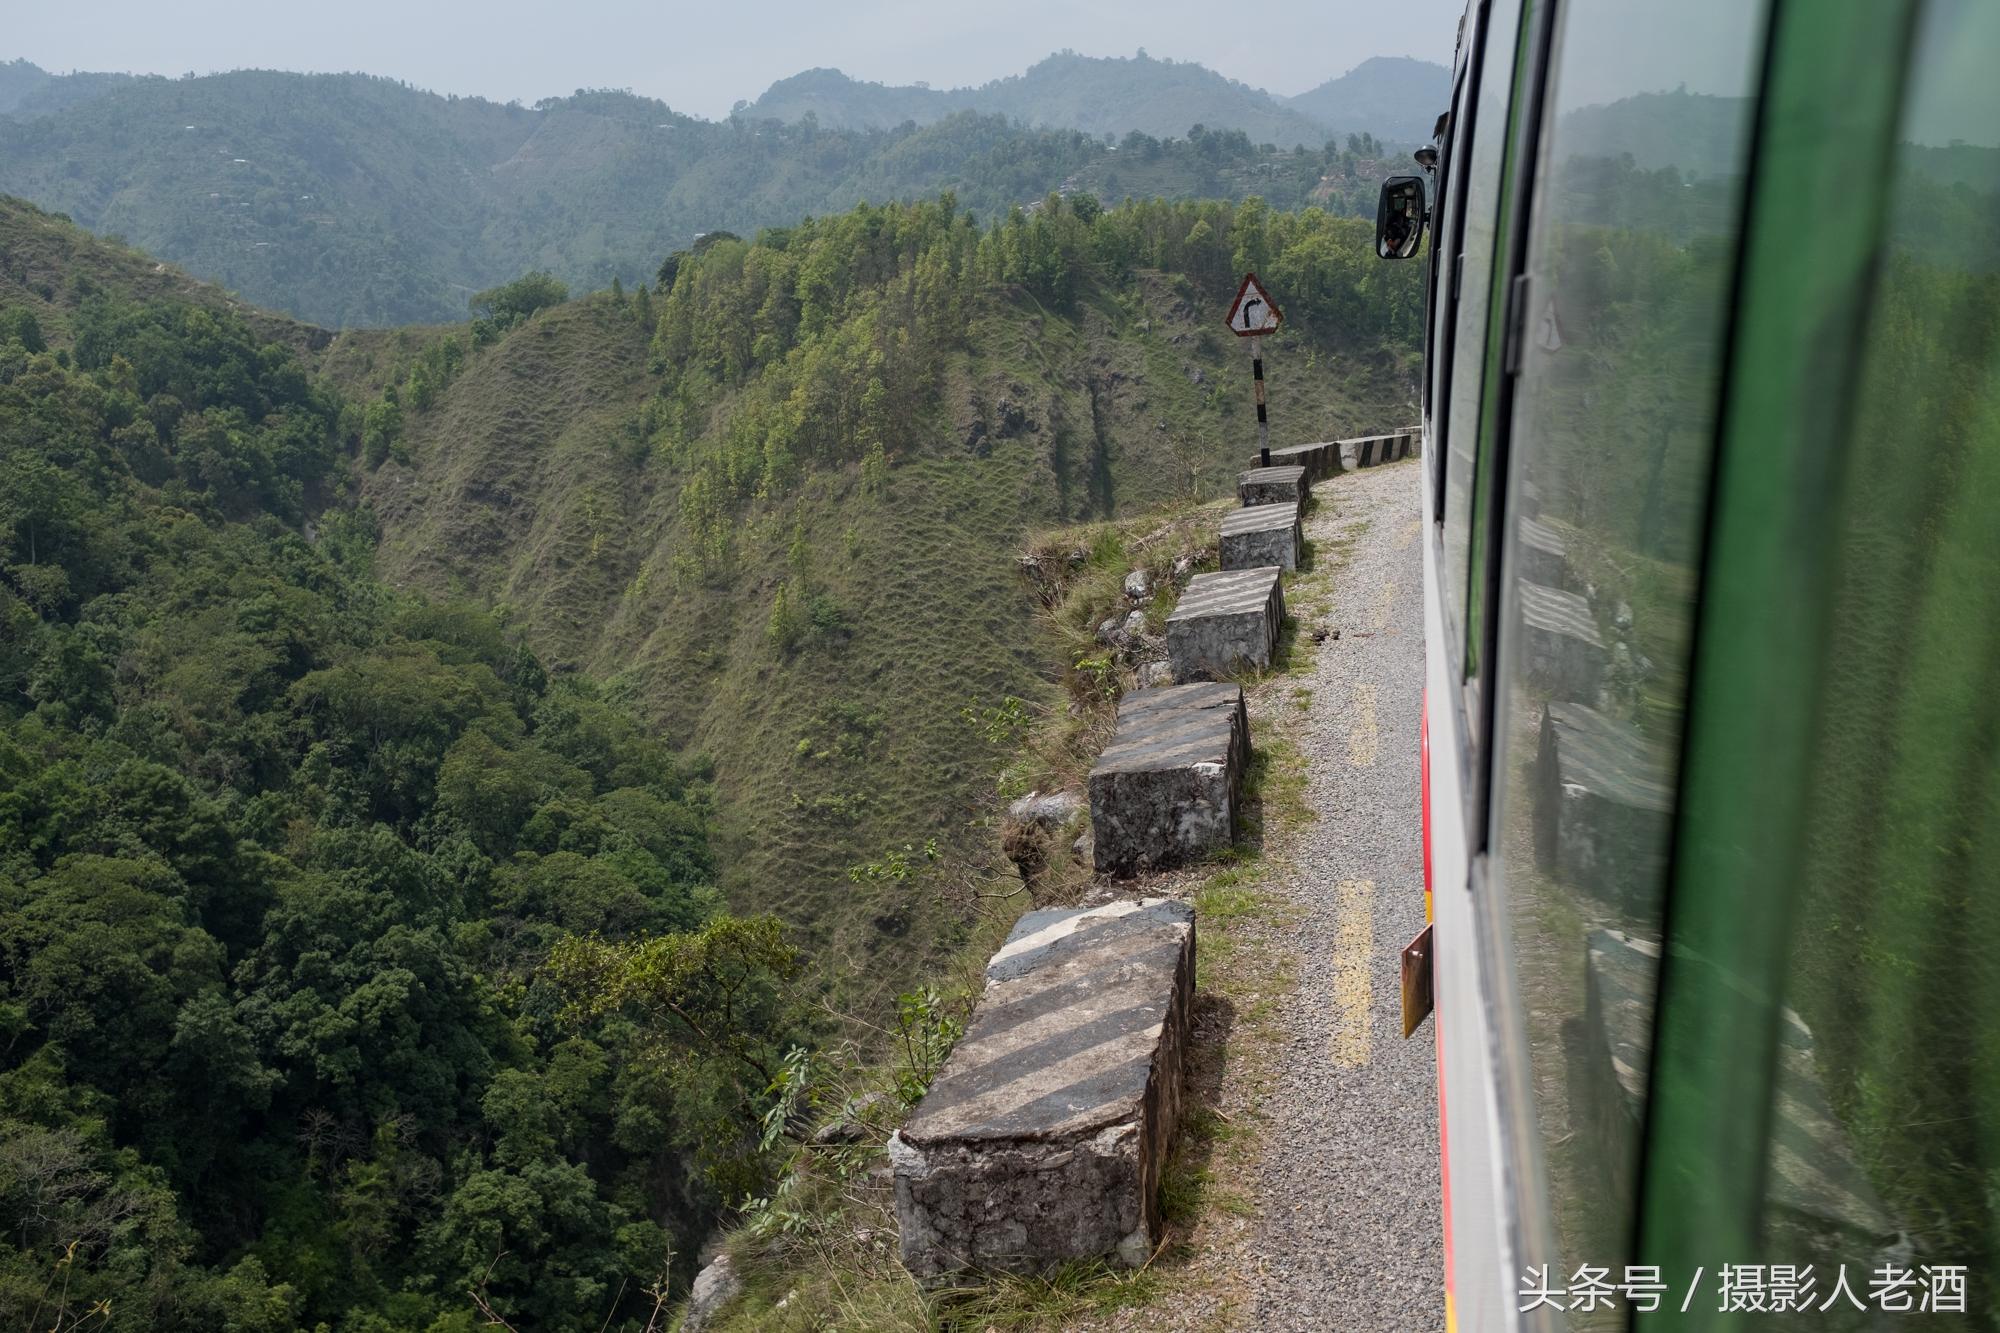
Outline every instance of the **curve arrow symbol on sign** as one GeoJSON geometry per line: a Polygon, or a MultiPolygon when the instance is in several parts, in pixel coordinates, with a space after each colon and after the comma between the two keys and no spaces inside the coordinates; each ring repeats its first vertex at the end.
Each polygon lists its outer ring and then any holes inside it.
{"type": "Polygon", "coordinates": [[[1233,333],[1240,337],[1259,336],[1275,332],[1283,320],[1282,313],[1262,287],[1254,273],[1249,273],[1243,278],[1226,320],[1233,333]]]}

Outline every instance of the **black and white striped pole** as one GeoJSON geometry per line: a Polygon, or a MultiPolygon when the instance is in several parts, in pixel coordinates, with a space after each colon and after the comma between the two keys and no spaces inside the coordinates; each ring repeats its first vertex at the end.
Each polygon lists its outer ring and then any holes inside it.
{"type": "Polygon", "coordinates": [[[1262,352],[1262,341],[1260,337],[1251,341],[1254,393],[1256,410],[1260,466],[1268,467],[1270,463],[1269,437],[1266,390],[1262,352]]]}
{"type": "Polygon", "coordinates": [[[1226,321],[1234,334],[1250,340],[1258,436],[1259,466],[1270,466],[1267,395],[1261,337],[1277,331],[1283,315],[1260,285],[1255,273],[1244,275],[1226,321]]]}

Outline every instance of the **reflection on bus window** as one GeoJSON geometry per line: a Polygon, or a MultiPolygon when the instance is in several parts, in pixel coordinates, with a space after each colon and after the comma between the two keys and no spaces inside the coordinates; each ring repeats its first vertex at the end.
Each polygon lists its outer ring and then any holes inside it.
{"type": "Polygon", "coordinates": [[[1700,543],[1725,349],[1739,200],[1745,183],[1764,6],[1731,0],[1579,0],[1560,11],[1528,255],[1529,301],[1514,419],[1496,720],[1495,870],[1506,904],[1532,1071],[1536,1124],[1549,1184],[1549,1233],[1558,1253],[1527,1257],[1571,1272],[1582,1263],[1617,1266],[1630,1258],[1639,1148],[1700,543]]]}
{"type": "MultiPolygon", "coordinates": [[[[1858,400],[1845,451],[1839,541],[1803,861],[1794,890],[1790,964],[1765,1156],[1764,1260],[1875,1274],[1884,1265],[1912,1274],[1964,1268],[1967,1315],[1917,1316],[1925,1327],[1990,1327],[2000,1285],[2000,963],[2000,669],[2000,92],[1989,63],[2000,42],[2000,9],[1977,3],[1928,4],[1908,82],[1893,198],[1924,201],[1921,208],[1890,207],[1891,237],[1868,316],[1858,400]]],[[[1858,1312],[1838,1307],[1824,1317],[1829,1329],[1877,1327],[1858,1312]]]]}
{"type": "MultiPolygon", "coordinates": [[[[1448,402],[1439,409],[1446,417],[1446,431],[1442,591],[1451,629],[1461,637],[1465,631],[1468,605],[1470,503],[1474,474],[1478,421],[1495,252],[1502,169],[1518,33],[1519,0],[1498,0],[1488,14],[1477,96],[1472,110],[1472,140],[1462,188],[1463,235],[1459,253],[1459,300],[1451,342],[1454,349],[1448,402]]],[[[1442,282],[1454,281],[1450,274],[1441,274],[1442,282]]]]}

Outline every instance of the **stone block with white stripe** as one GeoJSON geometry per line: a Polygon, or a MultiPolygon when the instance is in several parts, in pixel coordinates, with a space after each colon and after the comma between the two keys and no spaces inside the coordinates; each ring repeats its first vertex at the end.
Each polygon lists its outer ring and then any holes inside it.
{"type": "Polygon", "coordinates": [[[1223,571],[1276,567],[1290,571],[1299,567],[1302,542],[1301,524],[1297,511],[1282,505],[1256,505],[1237,509],[1225,515],[1220,524],[1220,561],[1223,571]]]}
{"type": "Polygon", "coordinates": [[[1120,702],[1115,734],[1093,767],[1089,781],[1094,866],[1099,872],[1123,875],[1180,864],[1231,846],[1238,830],[1242,778],[1250,756],[1248,722],[1241,688],[1234,684],[1185,684],[1129,692],[1120,702]]]}
{"type": "MultiPolygon", "coordinates": [[[[1285,446],[1269,449],[1270,466],[1299,466],[1305,469],[1309,483],[1321,481],[1338,474],[1341,470],[1339,445],[1334,440],[1285,446]]],[[[1253,463],[1253,468],[1264,466],[1261,454],[1253,463]]]]}
{"type": "Polygon", "coordinates": [[[1414,446],[1410,432],[1405,431],[1347,439],[1338,441],[1342,469],[1348,471],[1375,466],[1409,456],[1414,446]]]}
{"type": "Polygon", "coordinates": [[[1533,518],[1520,517],[1516,525],[1518,541],[1515,554],[1518,576],[1528,582],[1555,589],[1567,589],[1571,586],[1567,555],[1567,544],[1562,534],[1552,527],[1533,518]]]}
{"type": "Polygon", "coordinates": [[[967,1030],[910,1120],[889,1142],[903,1265],[923,1283],[935,1286],[966,1270],[1033,1272],[1074,1260],[1106,1257],[1136,1268],[1151,1259],[1162,1237],[1159,1181],[1177,1126],[1194,991],[1195,929],[1192,908],[1180,901],[1153,897],[1077,910],[1043,910],[1026,913],[987,967],[985,989],[967,1030]]]}
{"type": "Polygon", "coordinates": [[[1523,580],[1518,582],[1525,675],[1531,687],[1551,699],[1596,703],[1608,657],[1606,647],[1587,602],[1581,596],[1523,580]]]}
{"type": "Polygon", "coordinates": [[[1670,757],[1631,726],[1580,703],[1549,702],[1542,711],[1534,770],[1536,863],[1564,882],[1644,916],[1648,900],[1627,901],[1635,892],[1642,894],[1663,875],[1673,807],[1670,757]]]}
{"type": "Polygon", "coordinates": [[[1278,566],[1270,567],[1197,574],[1190,582],[1166,623],[1168,655],[1175,679],[1183,682],[1217,678],[1245,670],[1262,670],[1272,665],[1285,613],[1278,566]]]}
{"type": "Polygon", "coordinates": [[[1239,473],[1238,494],[1240,503],[1245,506],[1269,504],[1289,504],[1295,509],[1302,508],[1310,494],[1310,482],[1305,468],[1297,465],[1255,467],[1239,473]]]}

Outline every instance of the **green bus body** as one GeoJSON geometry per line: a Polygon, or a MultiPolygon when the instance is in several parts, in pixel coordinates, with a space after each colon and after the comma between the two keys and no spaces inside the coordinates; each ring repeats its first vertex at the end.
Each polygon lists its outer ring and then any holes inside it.
{"type": "Polygon", "coordinates": [[[1870,1328],[1905,1317],[1929,1328],[2000,1328],[2000,719],[2000,21],[2000,7],[1974,0],[1473,0],[1461,27],[1452,106],[1436,146],[1425,421],[1431,789],[1450,793],[1437,876],[1440,1072],[1447,1116],[1451,1317],[1465,1328],[1870,1328]]]}

